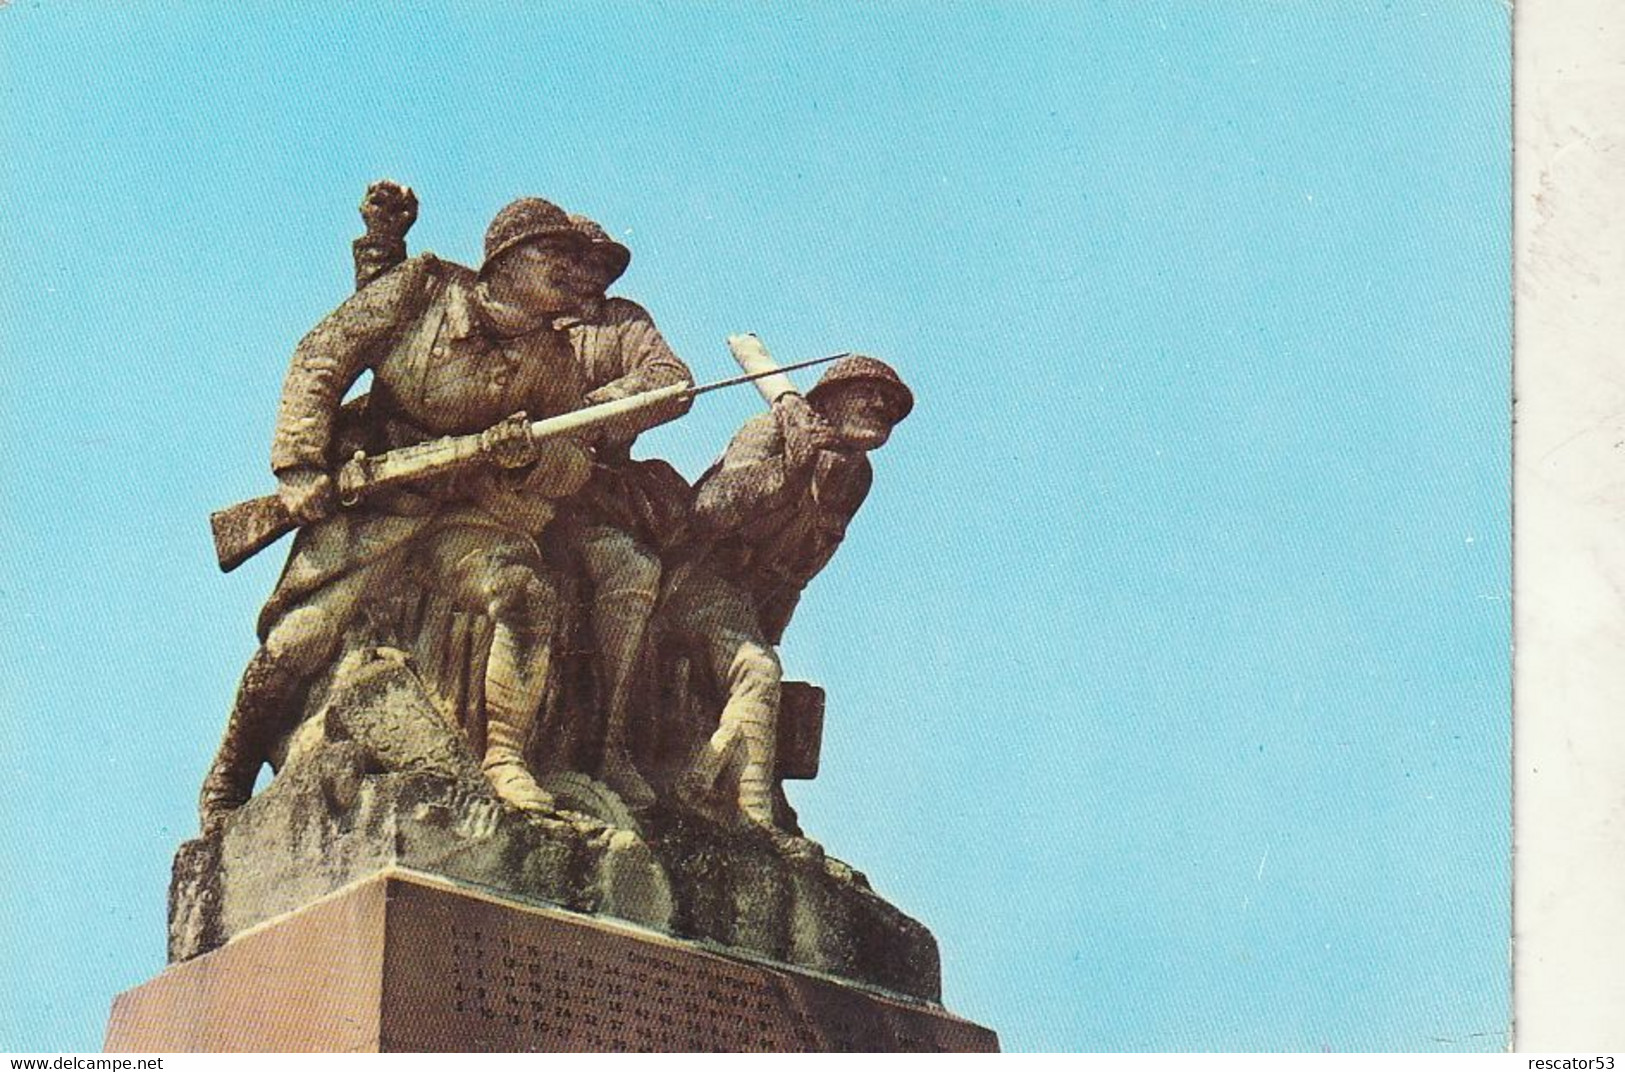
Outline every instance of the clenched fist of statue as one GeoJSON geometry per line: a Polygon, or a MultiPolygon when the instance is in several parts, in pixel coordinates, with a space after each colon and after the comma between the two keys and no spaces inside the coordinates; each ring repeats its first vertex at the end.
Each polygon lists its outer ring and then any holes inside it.
{"type": "Polygon", "coordinates": [[[278,496],[288,513],[302,525],[318,521],[332,512],[334,493],[333,481],[328,474],[317,469],[304,467],[290,469],[278,474],[278,496]]]}
{"type": "Polygon", "coordinates": [[[505,419],[481,433],[481,451],[500,467],[509,469],[520,468],[533,463],[540,457],[540,450],[530,434],[530,423],[526,414],[522,411],[505,419]]]}
{"type": "Polygon", "coordinates": [[[786,462],[792,470],[803,471],[815,462],[820,451],[836,449],[841,443],[833,428],[822,418],[801,395],[787,394],[774,401],[773,410],[784,438],[786,462]]]}
{"type": "Polygon", "coordinates": [[[372,183],[368,188],[359,209],[369,233],[402,239],[415,222],[418,212],[417,197],[410,187],[385,179],[372,183]]]}

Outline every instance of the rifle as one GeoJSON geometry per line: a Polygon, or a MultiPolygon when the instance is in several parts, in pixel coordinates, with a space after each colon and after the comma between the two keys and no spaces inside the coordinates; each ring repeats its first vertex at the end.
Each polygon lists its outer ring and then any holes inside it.
{"type": "MultiPolygon", "coordinates": [[[[492,463],[489,434],[483,432],[443,437],[369,456],[359,451],[333,475],[339,503],[351,507],[373,494],[408,483],[492,463]]],[[[529,423],[527,430],[533,444],[583,431],[663,405],[689,400],[712,391],[838,360],[844,353],[800,362],[783,368],[769,368],[699,386],[677,384],[601,403],[529,423]]],[[[210,520],[220,569],[227,573],[302,524],[289,513],[277,492],[241,502],[210,514],[210,520]]]]}

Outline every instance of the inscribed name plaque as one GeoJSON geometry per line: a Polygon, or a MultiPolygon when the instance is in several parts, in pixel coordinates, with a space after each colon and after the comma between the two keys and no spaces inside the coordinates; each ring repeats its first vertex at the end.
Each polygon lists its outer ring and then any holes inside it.
{"type": "Polygon", "coordinates": [[[498,898],[421,875],[397,872],[365,881],[171,969],[117,999],[107,1038],[109,1051],[273,1051],[277,1050],[476,1051],[995,1051],[995,1033],[945,1012],[942,1007],[710,950],[625,925],[498,898]],[[333,978],[333,964],[344,965],[342,981],[333,978]]]}

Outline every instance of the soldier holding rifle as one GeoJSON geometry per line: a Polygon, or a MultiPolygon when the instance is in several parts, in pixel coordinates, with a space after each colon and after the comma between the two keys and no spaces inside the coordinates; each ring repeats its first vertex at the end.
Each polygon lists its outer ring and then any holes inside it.
{"type": "MultiPolygon", "coordinates": [[[[591,474],[591,431],[536,444],[524,419],[501,421],[512,414],[547,417],[580,408],[588,390],[568,336],[554,321],[572,309],[572,275],[586,250],[581,232],[557,205],[528,197],[503,208],[486,232],[484,264],[478,273],[424,254],[385,271],[317,325],[297,347],[283,390],[271,455],[281,508],[305,526],[260,621],[261,645],[244,673],[224,738],[203,786],[199,809],[208,830],[246,800],[271,743],[283,730],[289,702],[332,658],[362,599],[400,575],[410,557],[429,566],[437,588],[491,619],[494,633],[484,681],[488,726],[483,770],[497,796],[517,808],[544,809],[552,804],[524,764],[522,749],[545,690],[558,609],[554,580],[542,562],[536,540],[560,500],[580,490],[591,474]],[[479,446],[493,464],[378,494],[356,508],[334,511],[335,423],[345,391],[368,369],[374,385],[358,430],[367,449],[387,450],[447,435],[482,433],[479,446]]],[[[643,411],[643,421],[670,416],[643,411]]]]}
{"type": "MultiPolygon", "coordinates": [[[[599,777],[633,808],[652,804],[656,794],[633,764],[631,740],[632,699],[649,623],[662,582],[661,551],[680,530],[690,493],[687,482],[664,460],[633,461],[629,453],[639,430],[686,413],[688,401],[679,398],[636,420],[616,422],[599,436],[591,479],[568,506],[569,522],[557,535],[567,541],[590,587],[588,617],[604,732],[599,777]]],[[[571,314],[554,320],[567,333],[581,369],[588,404],[623,399],[693,380],[687,365],[670,349],[648,312],[635,302],[606,294],[629,266],[632,253],[589,217],[569,215],[583,241],[581,255],[572,258],[566,280],[572,302],[571,314]]],[[[385,179],[370,186],[360,206],[367,232],[352,245],[358,289],[407,257],[406,234],[416,219],[418,203],[411,189],[385,179]]]]}
{"type": "Polygon", "coordinates": [[[246,801],[260,766],[314,675],[330,663],[364,602],[420,569],[435,595],[489,620],[492,642],[482,669],[487,733],[482,768],[498,798],[526,810],[552,807],[522,756],[547,687],[560,612],[558,590],[537,540],[567,499],[572,518],[561,533],[593,587],[591,614],[606,729],[601,777],[635,807],[655,796],[630,760],[629,695],[666,564],[684,563],[665,586],[667,629],[698,649],[728,696],[718,727],[680,787],[695,804],[731,769],[740,816],[779,837],[770,800],[779,679],[775,650],[802,586],[826,564],[869,487],[866,451],[882,444],[912,404],[908,391],[887,365],[846,355],[804,401],[761,350],[740,379],[697,388],[640,306],[604,295],[630,255],[595,224],[533,197],[514,202],[492,220],[480,273],[424,255],[405,262],[404,236],[417,212],[410,190],[380,182],[362,204],[369,232],[354,244],[358,292],[299,343],[285,385],[271,454],[279,492],[214,516],[222,567],[230,569],[291,527],[305,526],[260,620],[261,643],[243,677],[224,739],[203,785],[200,807],[206,832],[246,801]],[[685,413],[695,394],[761,376],[775,413],[748,423],[699,486],[692,518],[687,483],[664,462],[632,462],[627,449],[639,431],[685,413]],[[368,369],[374,374],[371,396],[340,406],[349,386],[368,369]]]}

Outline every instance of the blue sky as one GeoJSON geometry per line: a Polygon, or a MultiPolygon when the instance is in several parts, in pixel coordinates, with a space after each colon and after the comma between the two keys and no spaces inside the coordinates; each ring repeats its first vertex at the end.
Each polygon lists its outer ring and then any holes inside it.
{"type": "MultiPolygon", "coordinates": [[[[424,202],[412,246],[473,263],[489,216],[514,196],[537,193],[600,219],[635,252],[619,291],[644,303],[702,379],[729,374],[725,335],[754,329],[783,360],[857,348],[887,358],[914,386],[920,406],[876,459],[876,488],[831,567],[811,586],[783,647],[788,671],[830,689],[823,774],[791,791],[809,831],[939,936],[949,1007],[998,1030],[1007,1049],[1502,1049],[1509,1016],[1509,28],[1500,2],[682,5],[248,4],[226,8],[17,0],[0,10],[0,857],[0,1049],[95,1049],[112,995],[161,970],[167,873],[280,560],[272,553],[223,578],[211,561],[207,512],[269,488],[266,453],[278,389],[294,342],[347,292],[360,191],[380,175],[412,183],[424,202]]],[[[712,398],[641,445],[695,477],[760,402],[747,389],[712,398]]]]}

